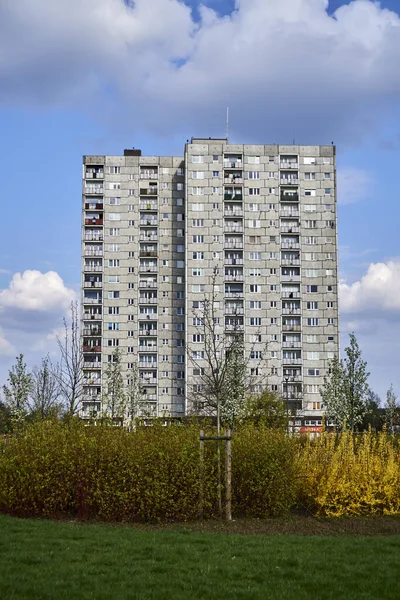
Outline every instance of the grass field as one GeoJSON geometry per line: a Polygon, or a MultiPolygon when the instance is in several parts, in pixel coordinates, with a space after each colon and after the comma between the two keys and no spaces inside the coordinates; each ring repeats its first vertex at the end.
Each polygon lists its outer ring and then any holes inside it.
{"type": "Polygon", "coordinates": [[[308,536],[296,535],[244,535],[232,533],[210,533],[190,530],[184,527],[148,528],[17,519],[0,515],[0,596],[1,600],[78,599],[163,599],[167,600],[258,599],[354,599],[397,600],[400,596],[400,535],[361,536],[357,535],[308,536]]]}

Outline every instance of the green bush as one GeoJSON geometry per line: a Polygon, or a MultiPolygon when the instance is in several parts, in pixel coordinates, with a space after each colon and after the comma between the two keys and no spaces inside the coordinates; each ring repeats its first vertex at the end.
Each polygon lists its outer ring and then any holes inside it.
{"type": "MultiPolygon", "coordinates": [[[[51,517],[68,514],[84,518],[99,518],[105,520],[183,520],[197,518],[200,508],[199,429],[193,425],[163,427],[157,423],[153,426],[140,428],[133,434],[122,428],[106,426],[85,426],[78,421],[72,420],[65,424],[55,421],[44,421],[32,424],[17,435],[11,436],[2,446],[0,456],[0,511],[23,516],[33,515],[51,517]]],[[[206,516],[216,515],[216,467],[214,453],[207,447],[205,465],[204,510],[206,516]]]]}
{"type": "Polygon", "coordinates": [[[234,432],[232,443],[233,506],[236,515],[260,518],[279,515],[290,509],[295,504],[296,500],[298,482],[295,461],[297,440],[286,437],[285,432],[252,425],[244,425],[234,432]]]}

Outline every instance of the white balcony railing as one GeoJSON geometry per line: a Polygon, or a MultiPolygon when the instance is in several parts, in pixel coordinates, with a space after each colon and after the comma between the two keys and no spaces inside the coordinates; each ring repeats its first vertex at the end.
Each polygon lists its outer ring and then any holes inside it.
{"type": "Polygon", "coordinates": [[[285,170],[286,169],[298,169],[299,167],[299,166],[298,162],[291,162],[281,161],[280,164],[280,168],[285,170]]]}
{"type": "Polygon", "coordinates": [[[281,248],[286,249],[299,249],[300,247],[300,243],[298,242],[281,242],[281,248]]]}
{"type": "Polygon", "coordinates": [[[300,265],[301,263],[300,259],[294,258],[296,259],[283,259],[281,260],[281,264],[284,266],[289,266],[294,265],[292,266],[300,265]]]}

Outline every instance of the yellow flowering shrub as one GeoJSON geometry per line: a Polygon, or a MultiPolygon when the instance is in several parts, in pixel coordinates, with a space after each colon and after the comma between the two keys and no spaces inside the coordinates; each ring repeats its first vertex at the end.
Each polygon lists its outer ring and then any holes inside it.
{"type": "Polygon", "coordinates": [[[317,439],[308,439],[299,447],[297,464],[300,481],[299,500],[320,516],[351,516],[393,514],[400,513],[400,455],[399,448],[394,438],[383,432],[377,434],[369,432],[358,434],[346,432],[340,434],[324,433],[317,439]]]}

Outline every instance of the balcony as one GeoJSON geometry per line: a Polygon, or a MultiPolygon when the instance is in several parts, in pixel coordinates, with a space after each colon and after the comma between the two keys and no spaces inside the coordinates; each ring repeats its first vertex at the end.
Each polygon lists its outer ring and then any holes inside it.
{"type": "Polygon", "coordinates": [[[243,164],[242,160],[239,160],[235,158],[229,159],[225,158],[223,162],[224,169],[243,169],[243,164]]]}
{"type": "Polygon", "coordinates": [[[230,224],[226,222],[225,221],[224,228],[224,232],[227,233],[243,233],[243,225],[238,223],[236,224],[230,224]]]}
{"type": "Polygon", "coordinates": [[[239,274],[234,274],[236,275],[229,274],[225,274],[225,281],[233,281],[231,282],[239,281],[244,281],[244,277],[243,273],[239,274]]]}
{"type": "Polygon", "coordinates": [[[103,282],[101,281],[85,281],[83,282],[83,286],[85,289],[92,288],[102,288],[103,284],[103,282]]]}
{"type": "Polygon", "coordinates": [[[235,178],[235,176],[225,177],[224,180],[224,185],[243,185],[243,179],[241,175],[237,175],[235,178]]]}
{"type": "Polygon", "coordinates": [[[281,248],[284,249],[300,249],[300,243],[298,242],[293,242],[281,241],[281,248]]]}
{"type": "Polygon", "coordinates": [[[300,346],[301,346],[301,339],[294,341],[286,341],[282,342],[282,347],[285,348],[296,348],[300,346]]]}
{"type": "Polygon", "coordinates": [[[100,353],[102,348],[101,345],[95,346],[83,345],[83,352],[100,353]]]}
{"type": "Polygon", "coordinates": [[[243,196],[242,194],[224,193],[224,200],[228,200],[232,201],[241,202],[243,201],[243,196]]]}
{"type": "Polygon", "coordinates": [[[300,332],[301,330],[301,325],[299,324],[293,324],[283,323],[282,326],[282,331],[288,331],[292,332],[293,331],[300,332]]]}
{"type": "Polygon", "coordinates": [[[240,332],[244,331],[244,324],[227,324],[226,322],[225,327],[225,331],[227,331],[232,332],[230,331],[240,332]]]}
{"type": "Polygon", "coordinates": [[[84,252],[84,256],[103,256],[103,249],[85,249],[84,252]]]}
{"type": "Polygon", "coordinates": [[[103,225],[103,219],[101,218],[85,218],[85,224],[86,226],[90,226],[103,225]]]}
{"type": "Polygon", "coordinates": [[[143,180],[154,180],[158,179],[158,171],[155,171],[149,170],[147,171],[141,171],[140,174],[140,179],[143,180]]]}
{"type": "Polygon", "coordinates": [[[156,241],[158,240],[158,236],[157,232],[155,232],[149,233],[151,232],[145,233],[141,232],[139,237],[139,241],[156,241]]]}
{"type": "Polygon", "coordinates": [[[83,315],[83,320],[97,320],[101,321],[102,319],[102,314],[100,313],[84,312],[83,315]]]}
{"type": "Polygon", "coordinates": [[[300,315],[301,313],[301,308],[289,308],[283,307],[282,310],[282,314],[287,315],[300,315]]]}
{"type": "Polygon", "coordinates": [[[140,313],[138,319],[141,323],[140,323],[139,327],[144,325],[144,323],[142,322],[150,321],[150,323],[146,323],[145,327],[147,328],[147,324],[149,327],[154,326],[156,327],[156,322],[158,318],[158,313],[156,312],[152,312],[150,313],[140,313]]]}
{"type": "Polygon", "coordinates": [[[302,359],[301,357],[298,357],[294,358],[283,358],[282,360],[282,364],[287,365],[295,364],[296,365],[302,364],[302,359]]]}
{"type": "Polygon", "coordinates": [[[103,241],[103,233],[90,233],[90,229],[89,232],[86,232],[85,230],[84,241],[103,241]]]}
{"type": "Polygon", "coordinates": [[[225,238],[224,242],[224,246],[225,248],[236,249],[243,249],[243,240],[228,240],[225,238]]]}
{"type": "Polygon", "coordinates": [[[281,176],[280,180],[280,184],[286,186],[298,186],[299,184],[299,179],[297,178],[286,178],[281,176]]]}
{"type": "Polygon", "coordinates": [[[85,210],[98,211],[103,211],[104,209],[104,205],[101,201],[101,203],[93,202],[89,202],[91,203],[85,203],[85,210]]]}
{"type": "Polygon", "coordinates": [[[83,303],[84,305],[97,304],[102,304],[102,298],[83,298],[83,303]]]}
{"type": "Polygon", "coordinates": [[[101,328],[99,327],[95,327],[91,328],[83,328],[83,335],[86,336],[97,336],[101,335],[101,328]]]}
{"type": "Polygon", "coordinates": [[[97,377],[95,378],[93,377],[89,378],[85,376],[83,378],[83,385],[86,386],[100,386],[101,384],[101,377],[97,377]]]}
{"type": "Polygon", "coordinates": [[[150,344],[145,346],[141,345],[139,345],[139,352],[141,353],[146,352],[153,353],[157,351],[157,343],[153,344],[150,344]]]}
{"type": "MultiPolygon", "coordinates": [[[[139,223],[140,227],[157,226],[158,222],[158,220],[157,218],[153,219],[155,218],[151,219],[140,219],[139,223]]],[[[147,239],[149,239],[148,237],[147,239]]]]}
{"type": "Polygon", "coordinates": [[[282,223],[280,229],[281,233],[300,233],[300,228],[298,224],[294,225],[284,225],[282,223]]]}
{"type": "Polygon", "coordinates": [[[288,210],[285,208],[281,207],[280,215],[284,218],[289,217],[299,217],[300,215],[300,214],[299,210],[294,209],[288,210]]]}
{"type": "Polygon", "coordinates": [[[228,315],[244,315],[244,308],[243,306],[239,306],[235,307],[229,306],[231,307],[225,307],[225,314],[228,315]]]}
{"type": "Polygon", "coordinates": [[[104,170],[101,168],[87,168],[85,172],[85,179],[104,179],[104,170]]]}
{"type": "Polygon", "coordinates": [[[139,288],[144,289],[157,288],[158,286],[158,285],[157,281],[139,281],[139,288]]]}
{"type": "Polygon", "coordinates": [[[102,272],[103,270],[103,266],[101,265],[91,265],[85,264],[84,267],[84,272],[88,272],[92,273],[97,272],[102,272]]]}
{"type": "Polygon", "coordinates": [[[140,191],[140,196],[157,196],[158,194],[158,188],[156,187],[151,187],[147,188],[141,188],[140,191]]]}
{"type": "Polygon", "coordinates": [[[296,258],[290,259],[284,258],[286,259],[281,259],[281,265],[286,266],[300,266],[301,262],[300,259],[296,258]]]}
{"type": "Polygon", "coordinates": [[[157,211],[158,209],[158,203],[153,201],[149,202],[140,202],[139,209],[140,207],[140,211],[157,211]]]}
{"type": "MultiPolygon", "coordinates": [[[[141,377],[140,379],[143,386],[149,385],[154,386],[155,381],[156,383],[156,378],[154,377],[141,377]]],[[[146,367],[146,365],[141,365],[140,363],[139,367],[142,368],[146,367]]],[[[147,399],[147,394],[146,397],[147,399]]]]}
{"type": "Polygon", "coordinates": [[[298,193],[281,193],[280,200],[282,202],[297,202],[299,201],[299,197],[298,193]]]}
{"type": "Polygon", "coordinates": [[[140,265],[139,268],[139,272],[142,273],[157,273],[158,271],[158,266],[156,265],[140,265]]]}
{"type": "Polygon", "coordinates": [[[225,291],[224,295],[226,299],[227,298],[234,298],[239,299],[244,297],[244,292],[243,290],[237,291],[225,291]]]}
{"type": "Polygon", "coordinates": [[[287,370],[285,374],[285,370],[283,373],[283,378],[286,379],[286,378],[289,379],[289,384],[293,382],[302,382],[302,377],[301,373],[297,373],[293,374],[292,375],[293,371],[287,370]]]}
{"type": "Polygon", "coordinates": [[[282,298],[295,299],[299,299],[301,298],[301,294],[300,291],[289,291],[281,290],[281,296],[282,298]]]}
{"type": "Polygon", "coordinates": [[[87,185],[86,187],[85,185],[84,191],[85,195],[103,195],[104,191],[104,187],[102,186],[93,186],[87,185]]]}
{"type": "Polygon", "coordinates": [[[293,169],[298,170],[299,166],[298,162],[296,161],[282,161],[281,159],[280,165],[280,169],[286,170],[293,169]]]}
{"type": "Polygon", "coordinates": [[[281,274],[281,281],[284,282],[300,282],[301,280],[301,276],[299,275],[295,275],[281,274]]]}
{"type": "Polygon", "coordinates": [[[226,217],[243,217],[243,209],[241,208],[230,209],[225,206],[224,215],[226,217]]]}
{"type": "Polygon", "coordinates": [[[143,258],[146,257],[157,257],[158,254],[156,249],[149,250],[145,249],[140,249],[139,254],[139,256],[143,258]]]}
{"type": "Polygon", "coordinates": [[[139,304],[156,304],[158,303],[158,299],[156,295],[155,297],[140,297],[139,300],[139,304]]]}
{"type": "Polygon", "coordinates": [[[243,258],[229,258],[225,257],[224,262],[225,265],[243,265],[244,261],[243,262],[243,258]]]}

